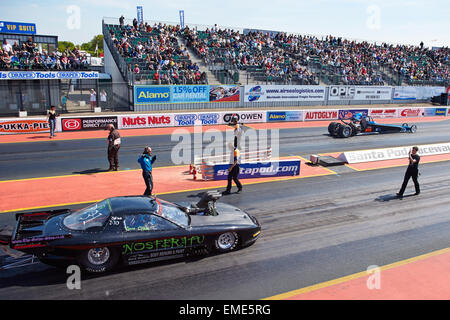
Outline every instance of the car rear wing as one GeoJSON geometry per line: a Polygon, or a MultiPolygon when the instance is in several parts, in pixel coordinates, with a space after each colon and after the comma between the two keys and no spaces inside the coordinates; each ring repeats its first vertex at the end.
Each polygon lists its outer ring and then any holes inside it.
{"type": "Polygon", "coordinates": [[[57,210],[42,211],[27,213],[22,213],[16,214],[16,226],[10,238],[10,246],[15,249],[21,249],[33,246],[36,246],[40,243],[56,239],[48,239],[48,237],[42,237],[44,228],[47,221],[53,217],[70,212],[70,209],[61,209],[57,210]]]}

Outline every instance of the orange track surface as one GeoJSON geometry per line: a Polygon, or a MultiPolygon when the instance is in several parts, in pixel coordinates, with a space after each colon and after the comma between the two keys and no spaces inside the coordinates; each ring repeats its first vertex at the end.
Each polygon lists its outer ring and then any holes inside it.
{"type": "MultiPolygon", "coordinates": [[[[27,142],[42,141],[65,140],[106,138],[108,134],[103,129],[96,131],[86,131],[64,132],[57,132],[55,138],[50,139],[48,133],[26,134],[0,135],[0,143],[12,143],[27,142]]],[[[246,124],[253,129],[285,129],[313,127],[327,127],[331,121],[308,121],[304,122],[280,122],[264,123],[246,124]]],[[[124,129],[120,131],[122,137],[157,135],[171,135],[175,130],[184,129],[191,133],[194,132],[194,127],[167,127],[165,128],[124,129]]],[[[450,117],[440,116],[435,117],[428,117],[384,119],[378,119],[375,121],[382,123],[399,123],[406,122],[411,124],[419,122],[433,122],[446,120],[450,117]]],[[[203,126],[201,130],[220,130],[218,131],[232,130],[231,126],[223,125],[217,125],[213,126],[203,126]]]]}
{"type": "MultiPolygon", "coordinates": [[[[98,201],[108,197],[128,195],[139,195],[144,193],[145,186],[142,176],[141,170],[127,170],[129,171],[108,172],[92,174],[76,175],[5,181],[0,181],[0,186],[2,190],[2,200],[0,204],[0,212],[11,211],[17,211],[36,208],[98,201]]],[[[182,166],[153,168],[154,193],[159,194],[199,190],[199,189],[222,188],[226,187],[227,181],[213,181],[193,180],[191,175],[187,175],[188,165],[182,166]]],[[[241,179],[245,191],[245,185],[264,182],[295,179],[314,176],[335,174],[326,168],[306,166],[302,160],[300,176],[247,179],[241,179]]],[[[232,191],[237,189],[234,185],[232,191]]]]}
{"type": "Polygon", "coordinates": [[[378,300],[382,299],[391,300],[396,300],[400,299],[409,300],[426,300],[430,299],[441,300],[450,300],[450,249],[445,249],[438,252],[411,259],[407,261],[394,264],[385,267],[381,267],[378,276],[378,284],[375,278],[375,274],[371,273],[363,272],[353,277],[338,279],[323,284],[301,289],[303,292],[296,294],[291,294],[287,293],[284,299],[295,300],[378,300]]]}

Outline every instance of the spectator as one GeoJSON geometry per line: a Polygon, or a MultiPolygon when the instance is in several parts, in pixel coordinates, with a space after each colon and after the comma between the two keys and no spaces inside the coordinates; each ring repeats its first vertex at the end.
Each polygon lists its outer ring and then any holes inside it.
{"type": "Polygon", "coordinates": [[[108,107],[107,106],[107,92],[106,94],[105,90],[102,90],[100,94],[101,107],[104,108],[108,107]]]}
{"type": "Polygon", "coordinates": [[[91,89],[90,94],[90,101],[91,111],[94,111],[94,109],[96,106],[96,93],[94,89],[91,89]]]}

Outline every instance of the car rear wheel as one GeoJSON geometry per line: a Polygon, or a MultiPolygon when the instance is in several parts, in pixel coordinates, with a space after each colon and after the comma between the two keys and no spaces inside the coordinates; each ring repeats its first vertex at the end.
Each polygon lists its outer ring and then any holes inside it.
{"type": "Polygon", "coordinates": [[[215,249],[221,252],[228,252],[233,250],[236,248],[239,241],[239,238],[236,232],[225,232],[227,233],[220,234],[215,241],[215,249]]]}
{"type": "Polygon", "coordinates": [[[337,123],[335,122],[331,122],[328,127],[328,130],[329,134],[333,136],[334,134],[335,136],[335,130],[337,123]]]}
{"type": "Polygon", "coordinates": [[[83,252],[80,256],[79,261],[82,268],[88,272],[95,273],[99,273],[108,271],[114,268],[117,263],[119,259],[119,254],[114,248],[102,247],[97,248],[92,248],[83,252]]]}

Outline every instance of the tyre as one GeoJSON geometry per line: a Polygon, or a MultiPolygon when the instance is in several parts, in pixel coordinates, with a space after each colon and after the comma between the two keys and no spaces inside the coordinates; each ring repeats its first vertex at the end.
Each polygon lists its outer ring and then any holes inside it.
{"type": "Polygon", "coordinates": [[[335,136],[335,130],[337,123],[335,122],[331,122],[328,127],[328,130],[329,134],[333,136],[334,134],[335,136]]]}
{"type": "Polygon", "coordinates": [[[353,131],[351,127],[347,125],[341,125],[338,130],[338,136],[343,138],[347,138],[351,136],[353,131]]]}
{"type": "Polygon", "coordinates": [[[415,133],[417,130],[417,126],[416,125],[412,125],[410,128],[410,132],[413,133],[415,133]]]}
{"type": "Polygon", "coordinates": [[[215,241],[215,249],[220,252],[228,252],[233,250],[237,247],[239,240],[239,238],[236,232],[226,232],[221,234],[220,234],[215,241]]]}
{"type": "Polygon", "coordinates": [[[349,126],[351,127],[352,131],[351,136],[355,136],[358,132],[358,128],[352,123],[350,123],[349,126]]]}
{"type": "Polygon", "coordinates": [[[93,248],[85,251],[80,255],[79,260],[80,266],[86,271],[92,273],[100,273],[112,270],[116,265],[119,259],[119,254],[117,250],[113,248],[103,247],[99,247],[97,248],[93,248]]]}

